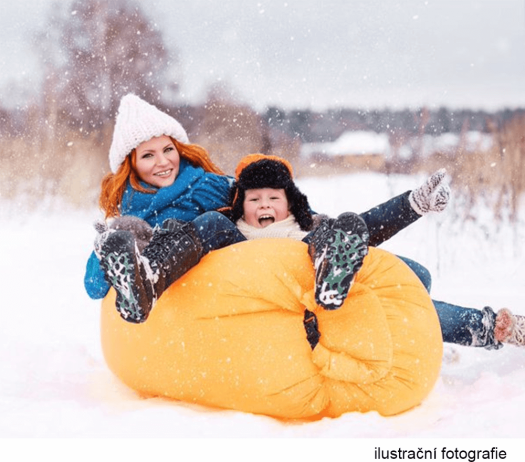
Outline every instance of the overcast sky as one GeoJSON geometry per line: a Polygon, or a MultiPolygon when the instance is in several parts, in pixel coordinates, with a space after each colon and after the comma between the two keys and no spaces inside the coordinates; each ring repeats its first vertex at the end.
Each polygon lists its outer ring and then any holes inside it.
{"type": "MultiPolygon", "coordinates": [[[[210,85],[220,80],[230,86],[241,100],[259,109],[269,105],[294,108],[364,107],[362,108],[437,106],[480,108],[525,107],[525,0],[142,0],[143,8],[163,32],[166,44],[178,52],[182,69],[181,96],[189,103],[202,102],[210,85]]],[[[40,75],[34,50],[34,31],[43,24],[50,11],[52,0],[3,0],[0,9],[0,93],[2,102],[25,96],[21,89],[37,85],[40,75]]]]}

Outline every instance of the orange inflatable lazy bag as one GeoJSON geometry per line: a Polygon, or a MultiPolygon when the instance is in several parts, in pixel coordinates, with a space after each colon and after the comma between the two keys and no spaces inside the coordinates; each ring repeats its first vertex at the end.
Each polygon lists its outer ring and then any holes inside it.
{"type": "Polygon", "coordinates": [[[344,413],[376,411],[383,415],[394,415],[418,405],[430,392],[438,377],[442,354],[442,338],[438,319],[430,297],[417,277],[400,259],[383,250],[371,248],[344,305],[336,311],[325,311],[314,302],[314,271],[304,243],[288,239],[261,239],[241,243],[210,253],[194,268],[170,287],[158,301],[147,321],[142,324],[131,324],[121,319],[115,308],[115,292],[111,290],[102,303],[101,324],[102,347],[108,366],[121,381],[144,396],[160,396],[205,405],[267,415],[285,419],[314,419],[339,416],[344,413]],[[303,321],[305,308],[316,314],[321,338],[313,350],[307,340],[303,321]]]}

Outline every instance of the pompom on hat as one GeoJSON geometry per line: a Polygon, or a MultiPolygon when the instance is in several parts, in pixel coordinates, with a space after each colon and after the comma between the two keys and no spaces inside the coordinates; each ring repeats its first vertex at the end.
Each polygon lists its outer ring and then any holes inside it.
{"type": "Polygon", "coordinates": [[[290,210],[302,230],[309,231],[314,223],[307,198],[297,187],[293,180],[293,170],[291,164],[286,160],[277,156],[260,154],[250,154],[241,159],[235,170],[235,183],[230,191],[230,208],[221,211],[233,221],[235,222],[243,216],[243,206],[246,190],[263,188],[284,189],[290,206],[290,210]]]}
{"type": "Polygon", "coordinates": [[[169,136],[185,144],[189,143],[188,135],[180,123],[172,117],[133,94],[127,94],[121,100],[115,124],[112,142],[109,152],[109,160],[111,171],[115,174],[128,154],[140,144],[152,138],[164,135],[169,136]]]}

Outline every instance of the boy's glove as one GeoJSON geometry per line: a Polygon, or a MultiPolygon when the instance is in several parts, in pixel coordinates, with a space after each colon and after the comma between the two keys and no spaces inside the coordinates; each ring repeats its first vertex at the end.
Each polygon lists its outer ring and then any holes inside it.
{"type": "Polygon", "coordinates": [[[411,206],[419,215],[423,215],[431,211],[440,212],[446,208],[450,197],[450,189],[443,181],[446,175],[446,170],[442,168],[429,177],[425,183],[412,191],[409,195],[409,201],[411,206]]]}

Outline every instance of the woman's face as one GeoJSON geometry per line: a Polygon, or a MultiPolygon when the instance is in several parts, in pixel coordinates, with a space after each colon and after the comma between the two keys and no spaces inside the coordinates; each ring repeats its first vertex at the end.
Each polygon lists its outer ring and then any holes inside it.
{"type": "Polygon", "coordinates": [[[249,189],[245,191],[245,198],[243,204],[244,216],[244,220],[250,225],[257,228],[263,228],[275,222],[281,221],[287,218],[290,214],[288,200],[284,189],[262,188],[258,189],[249,189]]]}
{"type": "Polygon", "coordinates": [[[135,163],[136,173],[141,180],[153,186],[160,188],[169,186],[173,184],[179,172],[180,156],[170,137],[162,136],[153,138],[137,146],[135,163]]]}

